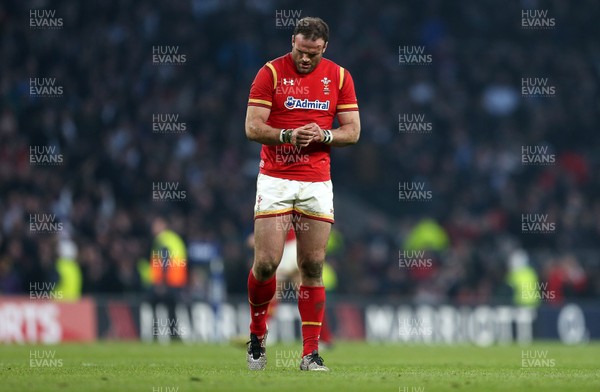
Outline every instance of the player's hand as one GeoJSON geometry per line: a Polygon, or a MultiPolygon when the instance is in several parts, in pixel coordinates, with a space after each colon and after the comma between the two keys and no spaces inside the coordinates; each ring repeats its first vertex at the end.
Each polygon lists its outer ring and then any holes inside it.
{"type": "Polygon", "coordinates": [[[314,133],[314,138],[313,136],[312,142],[316,142],[318,143],[322,142],[325,138],[324,131],[315,123],[311,123],[306,125],[312,128],[309,129],[312,129],[314,133]]]}
{"type": "Polygon", "coordinates": [[[313,136],[310,141],[311,142],[321,142],[324,138],[323,130],[315,123],[310,123],[305,125],[304,128],[313,132],[313,136]]]}
{"type": "Polygon", "coordinates": [[[304,147],[308,146],[315,136],[315,133],[313,125],[315,123],[311,123],[298,128],[294,129],[292,133],[292,144],[298,147],[304,147]]]}

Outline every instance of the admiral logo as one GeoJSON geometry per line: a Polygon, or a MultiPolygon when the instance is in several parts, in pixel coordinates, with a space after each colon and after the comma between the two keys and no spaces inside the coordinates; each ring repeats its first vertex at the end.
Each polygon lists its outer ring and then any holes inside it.
{"type": "Polygon", "coordinates": [[[330,100],[325,101],[321,101],[317,100],[311,101],[307,99],[297,99],[292,96],[288,96],[285,105],[286,108],[291,110],[296,109],[307,109],[327,111],[330,107],[330,100]]]}
{"type": "Polygon", "coordinates": [[[301,85],[302,80],[298,78],[294,79],[295,78],[282,78],[280,83],[277,84],[276,90],[276,94],[287,95],[293,95],[291,94],[300,95],[307,95],[309,92],[309,87],[305,85],[301,85]]]}

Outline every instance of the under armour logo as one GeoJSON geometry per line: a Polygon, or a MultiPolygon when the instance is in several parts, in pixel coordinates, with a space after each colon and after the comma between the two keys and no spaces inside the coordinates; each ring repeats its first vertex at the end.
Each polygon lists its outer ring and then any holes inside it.
{"type": "Polygon", "coordinates": [[[294,79],[291,79],[283,78],[283,83],[285,86],[289,85],[293,86],[294,84],[294,79]]]}
{"type": "Polygon", "coordinates": [[[263,311],[259,313],[259,312],[254,313],[254,316],[264,315],[266,312],[267,311],[263,311]]]}

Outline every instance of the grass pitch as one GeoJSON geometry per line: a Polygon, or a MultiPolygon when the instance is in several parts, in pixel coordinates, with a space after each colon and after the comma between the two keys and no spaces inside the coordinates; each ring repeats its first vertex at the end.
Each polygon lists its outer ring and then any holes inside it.
{"type": "Polygon", "coordinates": [[[268,360],[267,371],[251,372],[246,369],[245,352],[242,348],[229,345],[193,345],[173,344],[166,346],[155,344],[104,342],[86,345],[67,344],[54,346],[0,345],[0,391],[112,391],[180,392],[189,391],[273,391],[281,392],[304,391],[377,391],[400,392],[459,391],[600,391],[600,343],[571,347],[555,343],[539,343],[529,346],[496,346],[488,348],[469,346],[410,346],[338,342],[333,350],[321,352],[326,364],[332,371],[328,373],[314,372],[302,372],[298,370],[300,344],[269,346],[267,350],[268,360]]]}

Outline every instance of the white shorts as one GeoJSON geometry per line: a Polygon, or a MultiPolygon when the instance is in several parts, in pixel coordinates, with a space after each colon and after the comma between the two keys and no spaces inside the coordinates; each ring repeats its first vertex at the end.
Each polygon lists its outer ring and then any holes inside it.
{"type": "Polygon", "coordinates": [[[259,173],[257,180],[257,192],[254,213],[254,218],[275,217],[288,214],[301,215],[311,219],[319,220],[334,223],[333,193],[331,181],[317,182],[307,182],[278,178],[259,173]]]}

